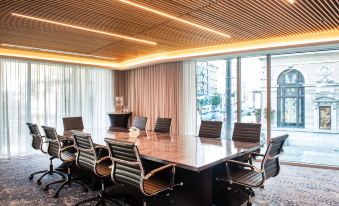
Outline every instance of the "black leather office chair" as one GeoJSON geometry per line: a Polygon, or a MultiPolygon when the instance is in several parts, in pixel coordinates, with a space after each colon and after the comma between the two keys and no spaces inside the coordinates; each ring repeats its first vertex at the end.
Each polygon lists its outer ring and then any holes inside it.
{"type": "Polygon", "coordinates": [[[254,196],[253,187],[261,187],[264,185],[265,181],[272,177],[274,177],[278,175],[280,171],[280,165],[279,158],[283,153],[283,147],[284,143],[288,137],[287,133],[286,135],[281,136],[271,139],[265,154],[251,153],[252,156],[261,156],[262,158],[261,165],[260,169],[251,164],[237,161],[233,160],[228,160],[226,163],[227,179],[226,181],[231,185],[238,185],[245,189],[248,194],[248,206],[252,205],[251,204],[251,196],[254,196]],[[230,167],[231,164],[241,165],[243,168],[235,172],[231,172],[230,167]]]}
{"type": "Polygon", "coordinates": [[[82,117],[81,116],[79,117],[65,117],[63,118],[63,122],[64,130],[83,130],[84,128],[82,117]]]}
{"type": "MultiPolygon", "coordinates": [[[[29,129],[30,133],[30,134],[32,137],[32,147],[36,150],[40,150],[44,153],[47,153],[47,151],[44,151],[43,146],[47,144],[43,139],[44,138],[41,134],[37,125],[35,124],[30,123],[26,123],[29,129]]],[[[54,170],[52,161],[54,158],[55,157],[51,157],[50,160],[50,165],[49,170],[38,171],[38,172],[33,173],[29,176],[29,180],[32,180],[34,176],[34,175],[42,173],[44,173],[38,178],[37,183],[39,185],[41,185],[41,181],[43,177],[47,175],[47,174],[52,175],[56,174],[60,176],[64,179],[66,177],[61,172],[54,170]]]]}
{"type": "Polygon", "coordinates": [[[253,143],[260,142],[261,126],[261,124],[251,123],[235,123],[233,133],[232,140],[236,141],[253,142],[253,143]]]}
{"type": "Polygon", "coordinates": [[[144,167],[140,158],[139,152],[137,147],[134,143],[107,138],[104,140],[107,144],[109,149],[111,159],[113,163],[112,168],[112,179],[114,183],[119,184],[126,184],[139,189],[143,195],[144,199],[143,205],[146,206],[147,197],[154,196],[160,193],[165,191],[172,190],[174,186],[182,185],[182,183],[178,184],[174,184],[175,176],[175,164],[169,164],[153,170],[145,175],[144,167]]]}
{"type": "Polygon", "coordinates": [[[104,181],[105,178],[110,178],[112,161],[108,155],[100,157],[99,155],[100,147],[95,147],[92,141],[91,135],[82,132],[72,131],[75,143],[75,147],[77,150],[76,161],[76,165],[80,168],[92,171],[94,171],[95,175],[101,179],[101,183],[102,187],[100,192],[97,197],[92,197],[81,201],[75,204],[76,206],[80,205],[84,203],[93,202],[95,201],[97,206],[98,205],[107,203],[121,205],[106,196],[104,181]]]}
{"type": "Polygon", "coordinates": [[[147,122],[147,117],[135,117],[133,121],[133,127],[135,127],[139,129],[140,130],[145,130],[145,129],[147,122]]]}
{"type": "MultiPolygon", "coordinates": [[[[261,124],[253,123],[235,123],[234,126],[233,134],[232,139],[234,141],[241,141],[245,142],[258,143],[260,142],[261,128],[261,124]]],[[[244,155],[238,158],[240,160],[244,162],[247,162],[252,161],[253,156],[251,159],[247,154],[244,155]]],[[[260,149],[255,152],[260,152],[260,149]]]]}
{"type": "Polygon", "coordinates": [[[198,136],[200,137],[211,138],[220,138],[221,134],[222,126],[223,122],[219,121],[208,121],[203,120],[201,123],[198,136]]]}
{"type": "Polygon", "coordinates": [[[156,121],[155,128],[154,127],[154,132],[169,133],[171,128],[171,126],[172,118],[162,118],[158,117],[156,121]]]}
{"type": "Polygon", "coordinates": [[[67,185],[71,185],[72,183],[76,183],[81,185],[86,193],[88,190],[87,186],[81,182],[73,178],[72,179],[71,170],[72,164],[75,160],[75,153],[76,151],[73,145],[68,145],[69,140],[61,136],[57,135],[55,128],[50,127],[42,126],[43,130],[44,130],[46,139],[49,143],[48,152],[48,154],[55,158],[58,158],[65,163],[66,163],[67,167],[67,175],[66,179],[62,180],[54,181],[47,184],[46,185],[44,189],[46,191],[48,190],[50,185],[61,183],[60,185],[55,192],[53,196],[56,199],[59,195],[60,190],[67,184],[67,185]]]}

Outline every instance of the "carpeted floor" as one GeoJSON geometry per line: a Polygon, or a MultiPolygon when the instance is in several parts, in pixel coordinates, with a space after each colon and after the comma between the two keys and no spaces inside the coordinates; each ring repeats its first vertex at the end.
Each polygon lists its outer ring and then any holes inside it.
{"type": "MultiPolygon", "coordinates": [[[[315,206],[339,206],[339,171],[308,168],[289,166],[282,166],[282,170],[278,177],[268,180],[265,185],[265,189],[256,189],[256,196],[254,200],[255,205],[270,206],[292,206],[296,205],[315,206]]],[[[71,205],[86,197],[95,196],[97,192],[84,193],[80,187],[66,187],[66,190],[61,191],[58,199],[52,198],[53,188],[47,193],[37,186],[35,181],[28,181],[29,174],[34,171],[46,169],[45,166],[49,164],[49,160],[44,155],[39,156],[20,158],[14,158],[9,161],[0,160],[0,205],[6,206],[27,205],[31,206],[64,205],[71,205]]],[[[55,165],[60,164],[56,160],[55,165]]]]}

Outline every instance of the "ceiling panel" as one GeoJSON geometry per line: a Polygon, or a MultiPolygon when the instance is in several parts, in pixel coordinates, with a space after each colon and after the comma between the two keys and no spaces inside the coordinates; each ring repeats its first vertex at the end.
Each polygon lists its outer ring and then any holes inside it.
{"type": "Polygon", "coordinates": [[[230,35],[229,38],[147,11],[132,6],[117,0],[1,0],[0,5],[0,43],[82,53],[114,58],[119,62],[156,53],[210,46],[232,43],[289,36],[321,31],[339,30],[339,0],[295,0],[293,4],[285,0],[248,0],[244,1],[232,0],[129,0],[133,2],[155,9],[202,26],[230,35]],[[48,23],[12,16],[12,12],[65,23],[107,32],[115,33],[157,42],[157,45],[149,45],[118,38],[48,23]]]}

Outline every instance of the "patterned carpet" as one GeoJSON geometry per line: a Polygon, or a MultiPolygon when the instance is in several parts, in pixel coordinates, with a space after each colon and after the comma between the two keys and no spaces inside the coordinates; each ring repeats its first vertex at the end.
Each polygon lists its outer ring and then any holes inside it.
{"type": "MultiPolygon", "coordinates": [[[[281,172],[278,177],[273,178],[266,182],[264,189],[256,189],[256,196],[254,200],[255,205],[268,206],[292,206],[296,205],[315,206],[339,206],[339,171],[308,168],[289,166],[284,165],[281,172]]],[[[62,190],[58,199],[52,198],[53,186],[49,192],[44,192],[41,188],[37,186],[35,181],[29,181],[28,176],[31,172],[46,169],[43,167],[49,164],[49,160],[44,155],[39,156],[20,158],[14,158],[9,161],[0,160],[0,205],[9,206],[17,206],[26,205],[30,206],[65,205],[71,205],[86,197],[96,196],[97,192],[90,191],[89,193],[83,193],[82,189],[78,186],[66,187],[66,190],[62,190]]],[[[55,166],[61,162],[55,161],[55,166]]]]}

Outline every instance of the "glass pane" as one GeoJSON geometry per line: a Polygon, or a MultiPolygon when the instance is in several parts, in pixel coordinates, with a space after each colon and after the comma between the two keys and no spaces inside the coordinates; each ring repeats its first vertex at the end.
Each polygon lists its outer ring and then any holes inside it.
{"type": "Polygon", "coordinates": [[[290,123],[296,124],[297,122],[297,98],[286,98],[285,101],[284,108],[285,106],[285,111],[283,115],[285,118],[284,117],[284,122],[287,124],[292,124],[290,123]]]}
{"type": "Polygon", "coordinates": [[[208,120],[223,121],[222,137],[227,138],[231,138],[231,136],[233,125],[236,120],[236,84],[237,80],[236,75],[237,74],[236,69],[237,61],[238,60],[234,59],[229,60],[201,61],[197,61],[197,125],[199,129],[201,120],[208,120]]]}
{"type": "Polygon", "coordinates": [[[285,91],[285,95],[290,96],[298,95],[298,89],[296,88],[286,88],[285,91]]]}
{"type": "MultiPolygon", "coordinates": [[[[257,57],[243,58],[241,60],[241,122],[252,123],[262,123],[262,135],[265,139],[266,129],[267,116],[266,107],[266,73],[266,56],[261,56],[257,57]]],[[[272,110],[271,116],[274,116],[275,111],[272,110]]]]}
{"type": "Polygon", "coordinates": [[[273,55],[272,58],[271,83],[272,81],[271,95],[272,109],[278,112],[272,123],[272,137],[285,134],[289,134],[289,138],[285,146],[285,153],[282,157],[282,160],[294,162],[339,166],[339,154],[338,150],[339,146],[339,140],[338,136],[339,130],[339,114],[338,110],[339,90],[339,50],[279,55],[273,55]],[[280,80],[284,74],[288,74],[284,77],[285,85],[280,80]],[[285,89],[286,94],[280,91],[285,89]],[[296,78],[293,74],[298,74],[296,78]],[[287,83],[297,83],[291,85],[287,83]],[[277,93],[279,93],[279,100],[277,94],[277,93]]]}

